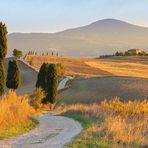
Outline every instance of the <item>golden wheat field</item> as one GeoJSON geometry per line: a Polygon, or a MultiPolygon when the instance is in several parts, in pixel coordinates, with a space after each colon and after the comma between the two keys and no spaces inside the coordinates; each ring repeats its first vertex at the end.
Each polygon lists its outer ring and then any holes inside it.
{"type": "Polygon", "coordinates": [[[41,66],[43,62],[52,63],[59,63],[63,64],[66,68],[66,74],[69,75],[78,75],[86,77],[103,76],[101,75],[106,76],[111,75],[111,74],[107,72],[100,69],[91,67],[84,62],[86,61],[90,61],[93,59],[83,58],[71,58],[63,57],[49,56],[43,55],[45,56],[39,55],[30,55],[26,56],[25,60],[29,62],[32,65],[38,68],[40,68],[40,66],[41,66]]]}
{"type": "Polygon", "coordinates": [[[43,55],[27,55],[25,59],[27,61],[32,65],[38,68],[40,67],[43,62],[54,63],[61,63],[65,66],[67,70],[66,74],[83,76],[86,77],[106,76],[122,76],[137,77],[148,78],[148,58],[146,57],[130,57],[126,58],[128,57],[114,58],[97,59],[85,58],[72,58],[60,57],[43,55]]]}

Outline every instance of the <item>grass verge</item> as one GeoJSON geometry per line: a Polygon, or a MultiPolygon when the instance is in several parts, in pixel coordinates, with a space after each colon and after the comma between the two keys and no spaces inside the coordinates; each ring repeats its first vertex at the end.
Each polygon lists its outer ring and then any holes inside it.
{"type": "Polygon", "coordinates": [[[31,116],[37,114],[37,112],[28,102],[28,95],[18,96],[17,97],[16,92],[11,91],[7,94],[6,94],[1,98],[0,103],[0,139],[8,138],[14,136],[24,133],[30,130],[36,126],[38,122],[35,119],[31,118],[31,116]]]}
{"type": "Polygon", "coordinates": [[[148,102],[147,100],[143,101],[133,101],[123,102],[118,99],[114,99],[107,102],[108,101],[104,101],[100,104],[102,105],[96,104],[85,105],[81,104],[64,106],[59,106],[59,108],[57,108],[57,111],[61,112],[61,115],[72,118],[80,122],[84,128],[84,130],[74,139],[72,143],[68,144],[67,147],[80,148],[78,147],[92,148],[90,147],[96,148],[100,147],[101,148],[114,148],[118,147],[123,148],[121,147],[132,148],[142,148],[148,147],[148,102]]]}
{"type": "Polygon", "coordinates": [[[27,123],[18,125],[16,126],[10,127],[9,129],[5,130],[0,130],[0,140],[2,140],[6,138],[11,138],[11,137],[20,135],[29,131],[36,127],[39,123],[38,121],[32,118],[30,118],[30,119],[27,123]]]}

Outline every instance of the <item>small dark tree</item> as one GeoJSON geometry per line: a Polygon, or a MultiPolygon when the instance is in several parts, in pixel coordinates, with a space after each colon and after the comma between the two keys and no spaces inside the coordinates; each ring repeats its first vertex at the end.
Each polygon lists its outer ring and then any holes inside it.
{"type": "Polygon", "coordinates": [[[3,64],[3,61],[7,53],[7,32],[8,34],[6,25],[1,22],[0,23],[0,95],[3,95],[5,91],[5,84],[6,86],[5,81],[6,81],[5,78],[5,72],[3,64]]]}
{"type": "Polygon", "coordinates": [[[54,56],[53,52],[52,51],[52,56],[54,56]]]}
{"type": "Polygon", "coordinates": [[[16,59],[20,59],[21,56],[22,58],[22,51],[18,50],[19,49],[14,49],[13,51],[13,55],[16,59]]]}
{"type": "Polygon", "coordinates": [[[36,88],[40,88],[44,90],[45,92],[47,89],[47,78],[48,68],[48,64],[47,63],[43,63],[39,71],[37,80],[36,84],[36,88]]]}
{"type": "Polygon", "coordinates": [[[50,64],[48,67],[48,74],[47,79],[48,77],[47,82],[47,94],[45,100],[44,100],[46,104],[49,103],[50,103],[51,107],[50,105],[50,109],[52,108],[52,104],[53,104],[55,103],[58,92],[57,87],[58,89],[58,80],[57,69],[57,65],[53,64],[50,64]]]}
{"type": "Polygon", "coordinates": [[[8,70],[7,75],[6,86],[10,89],[16,90],[20,85],[20,80],[21,82],[20,77],[20,71],[18,63],[16,60],[12,60],[14,61],[9,61],[8,70]]]}

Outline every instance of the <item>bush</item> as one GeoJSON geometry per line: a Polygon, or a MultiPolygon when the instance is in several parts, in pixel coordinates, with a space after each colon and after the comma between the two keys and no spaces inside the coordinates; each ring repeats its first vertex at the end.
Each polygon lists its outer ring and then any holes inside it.
{"type": "Polygon", "coordinates": [[[66,71],[66,70],[65,66],[60,63],[57,64],[57,69],[58,77],[63,77],[65,75],[66,71]]]}
{"type": "Polygon", "coordinates": [[[16,127],[18,125],[27,123],[29,121],[29,117],[35,113],[35,110],[29,105],[28,101],[28,97],[27,95],[21,96],[17,96],[15,92],[11,91],[8,91],[10,92],[1,98],[0,103],[0,130],[8,129],[14,127],[16,127]]]}
{"type": "Polygon", "coordinates": [[[34,93],[30,95],[31,101],[30,102],[33,107],[37,110],[41,108],[42,99],[45,97],[45,92],[40,88],[36,88],[34,91],[34,93]]]}

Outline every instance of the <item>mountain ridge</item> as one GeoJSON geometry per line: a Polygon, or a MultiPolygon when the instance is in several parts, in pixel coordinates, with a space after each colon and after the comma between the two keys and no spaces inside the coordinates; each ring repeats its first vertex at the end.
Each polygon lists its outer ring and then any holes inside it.
{"type": "Polygon", "coordinates": [[[92,23],[88,25],[70,29],[54,33],[12,33],[8,35],[8,40],[11,53],[13,49],[16,48],[22,49],[24,53],[28,52],[30,50],[37,50],[41,52],[43,51],[47,52],[47,51],[51,52],[51,50],[53,50],[67,56],[88,56],[92,57],[97,56],[104,54],[111,54],[115,52],[116,50],[121,51],[131,48],[141,48],[147,50],[148,48],[148,28],[135,25],[120,20],[112,19],[104,19],[92,23]]]}

